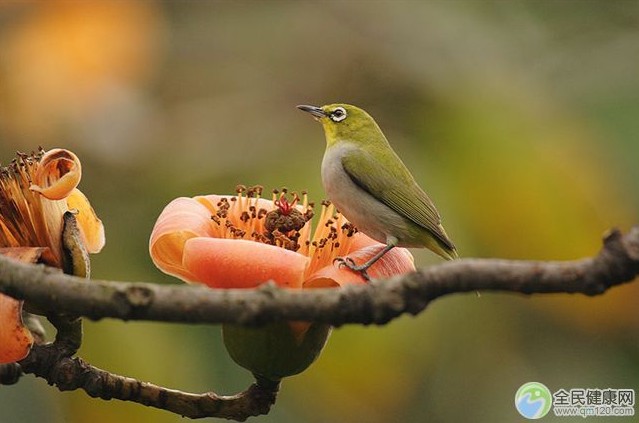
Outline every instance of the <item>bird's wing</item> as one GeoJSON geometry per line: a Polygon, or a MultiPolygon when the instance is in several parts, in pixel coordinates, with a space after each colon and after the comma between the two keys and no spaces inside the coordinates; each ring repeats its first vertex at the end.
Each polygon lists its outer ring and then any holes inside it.
{"type": "Polygon", "coordinates": [[[455,248],[441,228],[441,218],[434,205],[425,192],[419,187],[410,173],[403,164],[399,158],[394,157],[400,164],[393,169],[383,167],[365,151],[359,150],[348,153],[342,157],[341,161],[344,169],[354,183],[396,212],[432,233],[441,243],[450,249],[455,248]]]}

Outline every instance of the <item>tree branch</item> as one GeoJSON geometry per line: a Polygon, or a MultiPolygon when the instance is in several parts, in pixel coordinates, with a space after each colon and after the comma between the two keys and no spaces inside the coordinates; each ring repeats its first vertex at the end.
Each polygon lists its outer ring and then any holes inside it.
{"type": "Polygon", "coordinates": [[[90,365],[74,355],[81,342],[80,319],[61,316],[84,316],[94,319],[108,317],[126,320],[147,320],[172,322],[261,324],[278,320],[306,320],[340,325],[348,323],[383,324],[404,313],[418,314],[432,301],[447,294],[474,291],[505,291],[525,294],[542,293],[582,293],[588,295],[599,295],[614,286],[629,282],[639,274],[639,227],[634,227],[625,237],[615,230],[604,238],[604,245],[597,257],[561,262],[520,261],[468,259],[445,263],[405,275],[371,283],[367,286],[348,286],[342,289],[311,289],[302,293],[278,288],[271,283],[254,290],[216,290],[202,287],[161,285],[145,283],[91,281],[67,275],[49,267],[23,264],[0,256],[0,293],[24,300],[26,305],[51,313],[50,319],[59,332],[54,343],[34,346],[28,357],[20,362],[0,366],[0,383],[15,383],[22,372],[42,377],[62,390],[84,389],[91,397],[132,401],[173,412],[190,418],[219,417],[242,421],[251,416],[268,413],[279,389],[279,383],[260,379],[245,391],[234,396],[219,396],[214,393],[192,394],[169,389],[110,373],[90,365]]]}
{"type": "Polygon", "coordinates": [[[373,282],[367,286],[348,286],[341,289],[313,289],[302,292],[278,288],[270,283],[253,290],[228,289],[224,290],[195,286],[87,280],[63,274],[54,269],[40,265],[26,265],[0,256],[0,292],[44,310],[97,319],[108,317],[126,320],[142,320],[193,323],[234,323],[248,325],[262,324],[278,320],[305,320],[340,325],[348,323],[371,324],[384,324],[404,313],[418,314],[434,299],[454,293],[478,291],[502,291],[526,294],[543,293],[579,293],[597,296],[613,286],[629,282],[639,274],[639,225],[624,236],[616,230],[605,236],[603,248],[596,257],[562,262],[522,261],[491,259],[466,259],[449,262],[419,270],[414,273],[373,282]]]}
{"type": "Polygon", "coordinates": [[[58,331],[54,343],[34,346],[28,356],[18,363],[24,373],[30,373],[43,378],[50,384],[54,384],[62,391],[82,389],[91,397],[98,397],[105,400],[115,399],[130,401],[165,410],[190,418],[217,417],[242,421],[249,417],[267,413],[275,402],[280,383],[267,380],[259,379],[245,391],[233,396],[220,396],[212,392],[200,394],[187,393],[162,387],[105,371],[91,365],[77,357],[72,357],[80,346],[81,336],[81,319],[58,316],[49,318],[58,331]]]}

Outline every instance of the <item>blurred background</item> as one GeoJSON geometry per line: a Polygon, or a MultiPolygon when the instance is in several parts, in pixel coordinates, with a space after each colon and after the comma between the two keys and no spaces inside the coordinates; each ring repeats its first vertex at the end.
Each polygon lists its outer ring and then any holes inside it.
{"type": "MultiPolygon", "coordinates": [[[[323,198],[319,173],[324,144],[322,129],[294,105],[346,102],[361,106],[373,115],[405,162],[435,201],[462,256],[540,259],[571,259],[597,254],[603,233],[613,226],[626,230],[639,222],[639,74],[639,3],[635,1],[527,1],[325,2],[303,1],[232,2],[76,1],[14,2],[0,1],[0,161],[7,164],[17,151],[65,146],[81,158],[84,170],[81,186],[105,224],[108,244],[93,260],[94,278],[179,283],[155,269],[147,253],[148,238],[156,217],[172,198],[209,193],[230,194],[238,183],[308,190],[315,201],[323,198]]],[[[287,379],[270,415],[250,420],[266,422],[497,422],[521,420],[513,405],[515,392],[524,382],[539,381],[551,388],[639,388],[639,284],[634,283],[595,298],[570,295],[528,297],[502,294],[458,295],[438,300],[417,317],[404,317],[384,327],[347,326],[336,330],[319,360],[303,374],[287,379]]],[[[221,342],[219,327],[109,321],[85,322],[86,337],[79,355],[100,368],[180,390],[232,394],[247,387],[253,378],[229,359],[221,342]]],[[[28,375],[15,386],[0,387],[0,422],[182,422],[179,416],[129,403],[91,399],[82,392],[63,393],[28,375]]],[[[431,253],[415,250],[416,264],[428,267],[441,261],[431,253]]]]}

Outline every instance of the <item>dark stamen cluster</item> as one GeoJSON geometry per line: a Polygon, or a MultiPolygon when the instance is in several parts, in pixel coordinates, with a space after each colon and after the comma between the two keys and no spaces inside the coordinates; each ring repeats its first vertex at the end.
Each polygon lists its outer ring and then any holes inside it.
{"type": "Polygon", "coordinates": [[[230,204],[228,199],[226,198],[221,198],[219,202],[216,204],[218,208],[216,215],[219,219],[226,218],[228,215],[228,211],[230,208],[230,204]]]}
{"type": "MultiPolygon", "coordinates": [[[[285,214],[281,209],[277,208],[267,213],[265,217],[265,228],[267,232],[273,232],[277,230],[283,233],[287,233],[291,231],[297,231],[301,230],[309,219],[307,219],[307,213],[303,213],[296,209],[292,209],[285,214]]],[[[311,216],[312,218],[312,211],[311,216]]]]}
{"type": "Polygon", "coordinates": [[[315,240],[311,243],[307,241],[306,245],[311,244],[318,249],[323,249],[330,245],[332,250],[340,247],[339,237],[341,236],[339,232],[341,229],[341,234],[351,238],[357,231],[356,227],[349,222],[342,224],[339,231],[336,222],[339,218],[333,215],[333,219],[327,219],[324,225],[328,230],[327,234],[321,238],[315,240]]]}
{"type": "Polygon", "coordinates": [[[344,233],[345,233],[347,237],[351,237],[356,233],[359,231],[357,229],[352,223],[348,222],[343,224],[341,228],[344,233]]]}
{"type": "MultiPolygon", "coordinates": [[[[296,204],[300,199],[297,194],[293,193],[293,200],[289,202],[286,196],[288,192],[287,187],[280,190],[273,190],[274,195],[281,193],[280,199],[275,201],[277,208],[269,212],[262,208],[258,209],[255,205],[249,205],[246,209],[241,211],[239,218],[242,224],[235,225],[228,217],[233,202],[238,202],[238,197],[221,198],[216,205],[218,211],[210,217],[217,225],[224,226],[226,232],[234,238],[245,238],[247,234],[246,229],[241,229],[238,225],[244,228],[253,227],[257,228],[264,227],[263,234],[253,230],[249,237],[255,241],[279,246],[294,251],[299,250],[300,246],[298,242],[300,236],[300,231],[313,216],[313,204],[309,204],[306,210],[302,212],[296,208],[296,204]],[[263,220],[263,225],[251,225],[255,220],[259,221],[263,220]]],[[[259,198],[263,191],[263,187],[258,185],[250,187],[243,185],[236,185],[236,193],[240,196],[245,196],[249,198],[259,198]]]]}
{"type": "Polygon", "coordinates": [[[25,182],[29,185],[33,183],[31,179],[31,173],[30,169],[40,161],[45,152],[43,148],[39,147],[37,152],[31,152],[31,154],[27,154],[20,152],[16,152],[17,157],[13,159],[7,166],[2,166],[0,163],[0,179],[8,180],[9,179],[13,179],[22,184],[25,182]],[[22,177],[17,177],[17,175],[22,175],[22,177]]]}
{"type": "Polygon", "coordinates": [[[249,186],[241,185],[241,184],[236,186],[235,191],[237,194],[241,195],[245,193],[246,197],[251,198],[259,198],[261,195],[263,191],[263,186],[259,185],[249,186]]]}
{"type": "MultiPolygon", "coordinates": [[[[277,208],[271,211],[266,214],[264,223],[265,231],[264,236],[268,239],[270,244],[279,245],[287,249],[294,251],[299,250],[300,246],[298,242],[300,235],[300,231],[313,216],[313,212],[311,204],[303,214],[295,207],[299,199],[297,194],[293,192],[293,199],[290,203],[286,198],[287,188],[283,188],[281,198],[275,201],[277,208]]],[[[277,194],[276,189],[273,194],[277,194]]]]}

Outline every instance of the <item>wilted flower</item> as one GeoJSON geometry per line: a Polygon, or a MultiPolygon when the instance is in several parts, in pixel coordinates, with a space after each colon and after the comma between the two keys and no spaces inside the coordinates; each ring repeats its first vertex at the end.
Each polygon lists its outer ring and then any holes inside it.
{"type": "MultiPolygon", "coordinates": [[[[104,229],[85,196],[76,188],[81,178],[81,164],[76,155],[65,149],[54,149],[47,152],[42,149],[30,155],[20,154],[7,167],[0,167],[0,253],[27,262],[42,262],[82,276],[88,276],[88,262],[82,262],[84,258],[75,255],[99,252],[104,244],[104,229]]],[[[0,363],[17,361],[26,356],[33,341],[31,335],[22,324],[21,317],[22,302],[0,294],[0,363]]]]}
{"type": "MultiPolygon", "coordinates": [[[[294,193],[290,202],[285,189],[281,194],[274,190],[272,200],[261,199],[262,187],[245,188],[239,185],[236,196],[207,195],[190,198],[181,197],[168,204],[157,220],[150,239],[150,254],[155,264],[163,271],[190,283],[202,283],[214,288],[254,288],[267,281],[273,281],[281,287],[296,289],[342,286],[346,284],[362,284],[367,283],[360,274],[333,264],[334,258],[347,256],[359,264],[368,260],[385,246],[361,233],[327,202],[323,202],[315,231],[311,228],[314,206],[303,192],[301,199],[294,193]]],[[[272,379],[276,379],[300,372],[310,365],[320,352],[330,331],[330,326],[298,322],[273,323],[265,328],[249,328],[227,325],[223,327],[226,346],[234,360],[254,373],[272,379]]],[[[394,248],[367,271],[371,277],[376,278],[414,271],[412,255],[405,248],[394,248]]]]}

